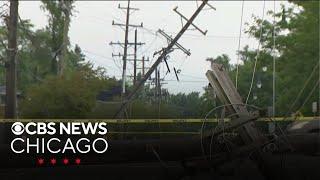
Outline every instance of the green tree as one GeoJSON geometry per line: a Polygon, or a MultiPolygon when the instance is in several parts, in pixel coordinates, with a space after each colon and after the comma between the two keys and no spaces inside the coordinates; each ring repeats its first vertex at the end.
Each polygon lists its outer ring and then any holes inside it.
{"type": "Polygon", "coordinates": [[[42,83],[33,85],[28,89],[24,98],[21,103],[21,109],[22,117],[27,118],[85,118],[92,110],[96,104],[96,97],[99,91],[113,86],[117,82],[113,79],[107,78],[102,74],[101,69],[93,70],[88,63],[77,71],[70,74],[67,78],[63,76],[50,76],[44,79],[42,83]]]}
{"type": "Polygon", "coordinates": [[[72,14],[73,5],[74,1],[58,1],[56,0],[52,1],[42,0],[42,9],[49,12],[49,23],[47,28],[51,33],[51,38],[50,45],[53,56],[51,63],[51,69],[54,74],[56,74],[61,71],[65,71],[66,67],[64,67],[68,64],[66,56],[67,56],[67,50],[69,43],[68,35],[70,23],[70,19],[72,14]]]}
{"type": "MultiPolygon", "coordinates": [[[[287,111],[295,111],[300,110],[306,114],[311,114],[311,102],[319,100],[318,93],[320,87],[315,87],[319,76],[318,71],[311,76],[311,80],[293,108],[290,108],[302,87],[310,75],[314,67],[317,67],[319,56],[319,3],[314,1],[291,1],[296,6],[289,8],[282,6],[282,12],[274,14],[271,10],[268,13],[271,17],[276,16],[275,28],[273,22],[268,20],[264,20],[254,17],[254,24],[248,24],[247,33],[260,41],[261,47],[257,62],[257,71],[251,96],[248,102],[263,106],[271,106],[272,92],[272,64],[273,56],[272,52],[273,44],[273,29],[275,33],[276,55],[276,105],[277,115],[285,115],[287,111]],[[262,88],[258,88],[256,84],[262,83],[262,88]],[[266,72],[262,71],[263,67],[267,68],[266,72]],[[254,96],[259,97],[255,102],[254,96]],[[262,37],[260,40],[260,32],[262,32],[262,37]],[[309,94],[311,95],[308,101],[309,94]],[[299,109],[304,104],[305,106],[299,109]]],[[[244,63],[239,68],[239,90],[242,96],[246,97],[251,80],[252,70],[257,52],[256,50],[251,50],[247,47],[239,53],[244,63]]]]}

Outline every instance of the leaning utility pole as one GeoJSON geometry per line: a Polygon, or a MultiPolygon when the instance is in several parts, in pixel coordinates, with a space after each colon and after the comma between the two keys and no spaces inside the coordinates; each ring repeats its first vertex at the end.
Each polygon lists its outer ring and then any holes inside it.
{"type": "Polygon", "coordinates": [[[16,68],[16,64],[17,42],[17,33],[18,11],[18,1],[16,0],[10,0],[10,15],[8,25],[8,46],[7,53],[8,59],[6,63],[6,99],[5,114],[5,118],[15,119],[16,117],[17,96],[16,95],[16,73],[17,75],[16,68]]]}
{"type": "Polygon", "coordinates": [[[207,4],[208,0],[203,0],[202,3],[197,9],[191,17],[182,28],[178,34],[176,36],[168,45],[162,52],[161,54],[147,72],[142,78],[140,81],[135,84],[133,90],[126,98],[121,105],[120,109],[117,111],[114,117],[118,117],[118,115],[122,114],[123,111],[127,105],[132,99],[134,96],[147,80],[153,72],[161,62],[166,56],[168,53],[177,42],[183,34],[189,27],[191,25],[195,26],[192,23],[194,20],[204,7],[207,4]]]}

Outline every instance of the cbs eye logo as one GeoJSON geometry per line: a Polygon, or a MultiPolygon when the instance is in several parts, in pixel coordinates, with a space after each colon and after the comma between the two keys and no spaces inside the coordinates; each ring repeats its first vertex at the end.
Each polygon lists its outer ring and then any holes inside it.
{"type": "Polygon", "coordinates": [[[22,135],[24,131],[24,127],[23,123],[19,122],[17,122],[13,123],[13,125],[11,126],[11,130],[13,134],[18,135],[22,135]]]}

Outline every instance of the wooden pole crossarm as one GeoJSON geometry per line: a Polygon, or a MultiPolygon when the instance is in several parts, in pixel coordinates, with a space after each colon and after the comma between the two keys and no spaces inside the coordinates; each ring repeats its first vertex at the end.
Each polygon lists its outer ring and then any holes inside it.
{"type": "MultiPolygon", "coordinates": [[[[188,50],[182,46],[182,45],[177,42],[175,45],[176,46],[186,54],[189,56],[191,55],[190,50],[188,50]]],[[[157,31],[162,35],[170,42],[172,41],[172,38],[170,36],[160,29],[157,31]]]]}
{"type": "MultiPolygon", "coordinates": [[[[130,24],[127,26],[132,27],[138,28],[139,26],[140,28],[143,27],[143,23],[139,24],[141,25],[136,25],[130,24]]],[[[126,26],[126,24],[116,23],[113,21],[112,20],[112,25],[121,26],[127,27],[126,26]]]]}
{"type": "MultiPolygon", "coordinates": [[[[202,30],[194,24],[192,22],[191,25],[204,35],[206,35],[207,31],[207,30],[204,31],[202,30]]],[[[173,10],[185,20],[188,21],[188,19],[176,9],[179,7],[175,7],[173,10]]]]}

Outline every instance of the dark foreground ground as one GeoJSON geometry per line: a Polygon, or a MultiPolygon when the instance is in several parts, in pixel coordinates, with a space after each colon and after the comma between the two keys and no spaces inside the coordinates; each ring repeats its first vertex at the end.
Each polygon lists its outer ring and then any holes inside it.
{"type": "Polygon", "coordinates": [[[292,179],[320,180],[320,172],[319,167],[320,157],[305,156],[290,154],[284,154],[280,155],[274,155],[271,157],[266,156],[265,167],[268,171],[266,176],[262,173],[254,162],[248,159],[242,158],[229,162],[217,168],[187,168],[180,162],[157,162],[135,163],[126,163],[99,165],[86,165],[62,167],[48,167],[1,169],[0,174],[1,180],[30,179],[48,179],[52,180],[63,179],[96,180],[100,179],[129,180],[137,179],[138,180],[144,179],[148,180],[152,179],[156,180],[165,179],[174,179],[178,180],[191,179],[201,179],[205,180],[214,179],[292,179]]]}

